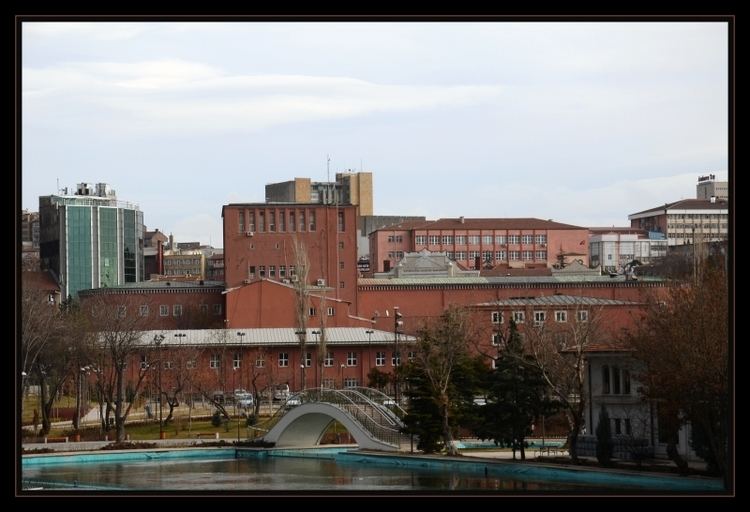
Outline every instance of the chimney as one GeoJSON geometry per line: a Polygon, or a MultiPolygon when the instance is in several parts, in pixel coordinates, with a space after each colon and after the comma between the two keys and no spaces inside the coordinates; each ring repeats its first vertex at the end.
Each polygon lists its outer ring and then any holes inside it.
{"type": "Polygon", "coordinates": [[[459,219],[461,224],[464,224],[465,223],[465,219],[464,216],[460,216],[459,219]]]}

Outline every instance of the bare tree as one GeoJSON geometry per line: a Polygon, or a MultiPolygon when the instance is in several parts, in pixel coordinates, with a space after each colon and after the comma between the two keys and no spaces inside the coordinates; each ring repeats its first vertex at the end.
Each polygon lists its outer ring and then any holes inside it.
{"type": "MultiPolygon", "coordinates": [[[[293,242],[293,252],[296,274],[296,279],[293,279],[293,285],[295,293],[295,310],[296,330],[299,340],[300,358],[301,364],[305,365],[306,339],[306,333],[308,313],[310,301],[309,297],[308,282],[309,269],[310,265],[306,247],[299,236],[295,235],[293,242]]],[[[305,385],[304,381],[300,385],[303,389],[305,385]]],[[[302,374],[304,380],[304,367],[303,365],[302,374]]]]}
{"type": "Polygon", "coordinates": [[[103,295],[95,294],[87,299],[85,307],[91,318],[91,325],[97,336],[96,343],[101,351],[99,359],[101,364],[98,368],[97,379],[101,384],[100,389],[103,393],[103,397],[108,403],[108,411],[113,407],[117,441],[125,440],[125,423],[148,370],[148,365],[140,365],[135,382],[130,382],[131,399],[126,406],[125,387],[126,383],[125,372],[128,362],[133,359],[147,346],[154,341],[142,339],[152,322],[148,316],[141,314],[140,308],[143,304],[143,298],[131,295],[117,295],[118,303],[113,303],[111,299],[105,300],[103,295]]]}
{"type": "MultiPolygon", "coordinates": [[[[47,294],[32,288],[28,279],[30,274],[23,272],[22,277],[21,314],[21,375],[26,377],[30,375],[40,353],[52,336],[57,331],[61,319],[59,307],[48,299],[47,294]]],[[[28,382],[24,377],[22,384],[23,395],[28,382]]]]}
{"type": "MultiPolygon", "coordinates": [[[[569,426],[568,443],[570,456],[574,462],[578,462],[577,447],[578,437],[584,424],[586,403],[584,390],[586,354],[588,347],[596,341],[601,341],[600,315],[598,310],[586,310],[587,320],[583,321],[576,310],[576,321],[567,323],[557,329],[547,328],[547,321],[533,326],[527,326],[524,333],[526,338],[526,350],[532,355],[532,363],[538,367],[553,396],[557,399],[566,416],[569,426]]],[[[527,315],[531,318],[532,311],[528,310],[527,315]]]]}
{"type": "MultiPolygon", "coordinates": [[[[726,477],[728,464],[729,417],[729,349],[727,276],[722,261],[698,261],[700,268],[695,271],[692,283],[675,283],[665,298],[649,300],[643,321],[626,339],[636,349],[635,357],[643,362],[646,368],[639,380],[645,384],[642,390],[646,397],[657,401],[661,413],[659,428],[668,438],[668,452],[678,467],[687,468],[676,450],[676,434],[680,425],[688,421],[699,428],[705,438],[704,458],[726,477]]],[[[696,451],[701,450],[700,443],[696,443],[696,451]]]]}

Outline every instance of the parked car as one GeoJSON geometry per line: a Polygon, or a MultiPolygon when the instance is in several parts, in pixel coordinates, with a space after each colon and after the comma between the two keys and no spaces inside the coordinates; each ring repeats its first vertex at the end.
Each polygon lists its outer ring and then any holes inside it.
{"type": "Polygon", "coordinates": [[[243,392],[245,393],[235,393],[235,401],[238,407],[245,408],[249,409],[253,407],[254,403],[254,399],[252,393],[243,392]]]}
{"type": "Polygon", "coordinates": [[[287,400],[290,395],[290,389],[288,384],[283,384],[275,386],[273,393],[273,400],[287,400]]]}

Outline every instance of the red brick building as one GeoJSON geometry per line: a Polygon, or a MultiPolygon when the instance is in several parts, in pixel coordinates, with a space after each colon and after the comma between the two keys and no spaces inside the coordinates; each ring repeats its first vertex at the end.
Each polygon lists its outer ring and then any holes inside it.
{"type": "Polygon", "coordinates": [[[405,253],[426,249],[432,252],[446,252],[450,258],[467,268],[478,269],[477,260],[482,266],[507,265],[518,268],[537,266],[552,266],[562,257],[566,263],[577,260],[588,267],[588,228],[531,218],[486,219],[482,218],[470,219],[461,217],[441,219],[434,221],[402,223],[370,233],[370,265],[374,272],[383,272],[400,260],[405,253]]]}
{"type": "Polygon", "coordinates": [[[298,239],[305,246],[309,261],[308,284],[332,301],[343,301],[356,309],[357,296],[356,211],[355,206],[339,206],[293,203],[230,204],[223,207],[224,253],[226,291],[227,323],[232,327],[275,325],[287,320],[286,307],[276,306],[265,297],[260,305],[256,301],[264,290],[291,291],[291,287],[277,288],[259,285],[257,281],[270,280],[289,285],[298,273],[295,261],[294,240],[298,239]],[[271,310],[268,317],[262,309],[271,310]]]}
{"type": "Polygon", "coordinates": [[[224,323],[224,308],[223,283],[206,281],[149,281],[133,283],[113,287],[83,290],[78,295],[83,305],[92,300],[102,299],[107,304],[124,308],[123,315],[141,315],[144,319],[143,324],[153,329],[197,329],[220,328],[224,323]]]}

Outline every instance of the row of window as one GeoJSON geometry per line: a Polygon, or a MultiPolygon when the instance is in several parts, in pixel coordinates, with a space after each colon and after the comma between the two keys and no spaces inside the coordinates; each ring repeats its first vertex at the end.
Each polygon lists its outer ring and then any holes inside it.
{"type": "MultiPolygon", "coordinates": [[[[418,245],[436,245],[440,244],[445,245],[479,245],[481,240],[482,245],[493,245],[520,244],[530,245],[532,244],[543,245],[547,243],[547,235],[485,235],[481,236],[477,235],[417,235],[414,242],[418,245]]],[[[393,241],[393,237],[389,237],[389,242],[393,241]]]]}
{"type": "MultiPolygon", "coordinates": [[[[172,317],[180,317],[183,313],[183,305],[179,304],[173,304],[171,310],[172,317]]],[[[159,317],[165,317],[170,316],[170,305],[159,305],[159,317]]],[[[150,309],[149,305],[139,305],[139,316],[144,317],[148,317],[150,313],[150,309]]],[[[211,308],[214,315],[218,316],[222,314],[222,304],[212,304],[211,308]]],[[[124,319],[127,315],[127,306],[123,305],[118,305],[118,316],[124,319]]],[[[200,304],[199,309],[202,314],[208,314],[209,310],[209,304],[200,304]]]]}
{"type": "MultiPolygon", "coordinates": [[[[288,211],[284,209],[276,210],[270,209],[268,210],[251,210],[247,212],[247,219],[245,210],[238,210],[238,231],[243,234],[256,231],[261,232],[293,232],[298,231],[303,232],[307,231],[316,232],[316,211],[302,209],[288,211]]],[[[337,226],[339,232],[345,232],[345,216],[343,211],[339,211],[337,226]]]]}
{"type": "MultiPolygon", "coordinates": [[[[539,325],[545,322],[547,318],[547,311],[533,311],[535,325],[539,325]]],[[[568,316],[568,311],[564,310],[554,311],[555,321],[561,323],[567,322],[568,316]]],[[[512,317],[515,323],[520,324],[525,323],[525,311],[512,311],[512,317]]],[[[504,316],[503,312],[491,312],[491,322],[494,324],[500,324],[504,323],[504,316]]],[[[577,320],[580,322],[587,322],[589,317],[589,312],[586,310],[577,310],[577,320]]]]}
{"type": "MultiPolygon", "coordinates": [[[[354,367],[358,366],[359,353],[355,352],[347,352],[346,357],[346,363],[342,363],[342,367],[354,367]]],[[[280,352],[277,359],[278,367],[289,367],[290,356],[288,352],[280,352]]],[[[211,354],[209,361],[209,367],[213,369],[220,369],[222,356],[221,354],[211,354]]],[[[375,366],[385,366],[386,362],[386,352],[375,352],[375,366]]],[[[335,360],[333,352],[327,352],[323,364],[324,367],[331,367],[335,366],[335,360]]],[[[239,353],[233,353],[232,366],[235,370],[241,368],[242,362],[242,355],[239,353]]],[[[391,355],[391,366],[400,366],[400,354],[394,351],[391,355]]],[[[312,367],[312,353],[308,351],[305,355],[305,367],[312,367]]],[[[140,357],[140,365],[142,369],[147,369],[149,365],[146,354],[140,357]]],[[[265,358],[261,356],[256,359],[255,364],[257,368],[265,368],[265,358]]],[[[196,360],[192,359],[186,362],[186,369],[195,369],[197,365],[196,360]]],[[[163,366],[164,370],[170,370],[174,368],[172,361],[164,361],[163,366]]],[[[416,352],[410,351],[407,355],[410,362],[416,357],[416,352]]]]}
{"type": "Polygon", "coordinates": [[[164,266],[176,266],[180,265],[189,266],[199,266],[201,261],[199,258],[183,259],[174,259],[166,257],[164,259],[164,266]]]}
{"type": "Polygon", "coordinates": [[[402,243],[403,241],[403,236],[401,235],[389,235],[388,238],[388,242],[391,243],[402,243]]]}
{"type": "MultiPolygon", "coordinates": [[[[262,278],[286,280],[294,281],[297,274],[295,265],[278,265],[278,267],[275,265],[248,265],[248,279],[252,280],[257,278],[262,278]]],[[[345,270],[345,261],[339,261],[339,270],[345,270]]],[[[339,286],[341,289],[345,288],[345,281],[340,281],[339,286]]]]}
{"type": "MultiPolygon", "coordinates": [[[[547,251],[508,251],[502,250],[500,251],[468,251],[468,261],[474,262],[478,256],[485,262],[497,261],[519,261],[517,260],[530,261],[534,259],[540,261],[547,261],[547,251]]],[[[467,252],[463,251],[445,251],[449,259],[461,261],[467,261],[467,252]]]]}

